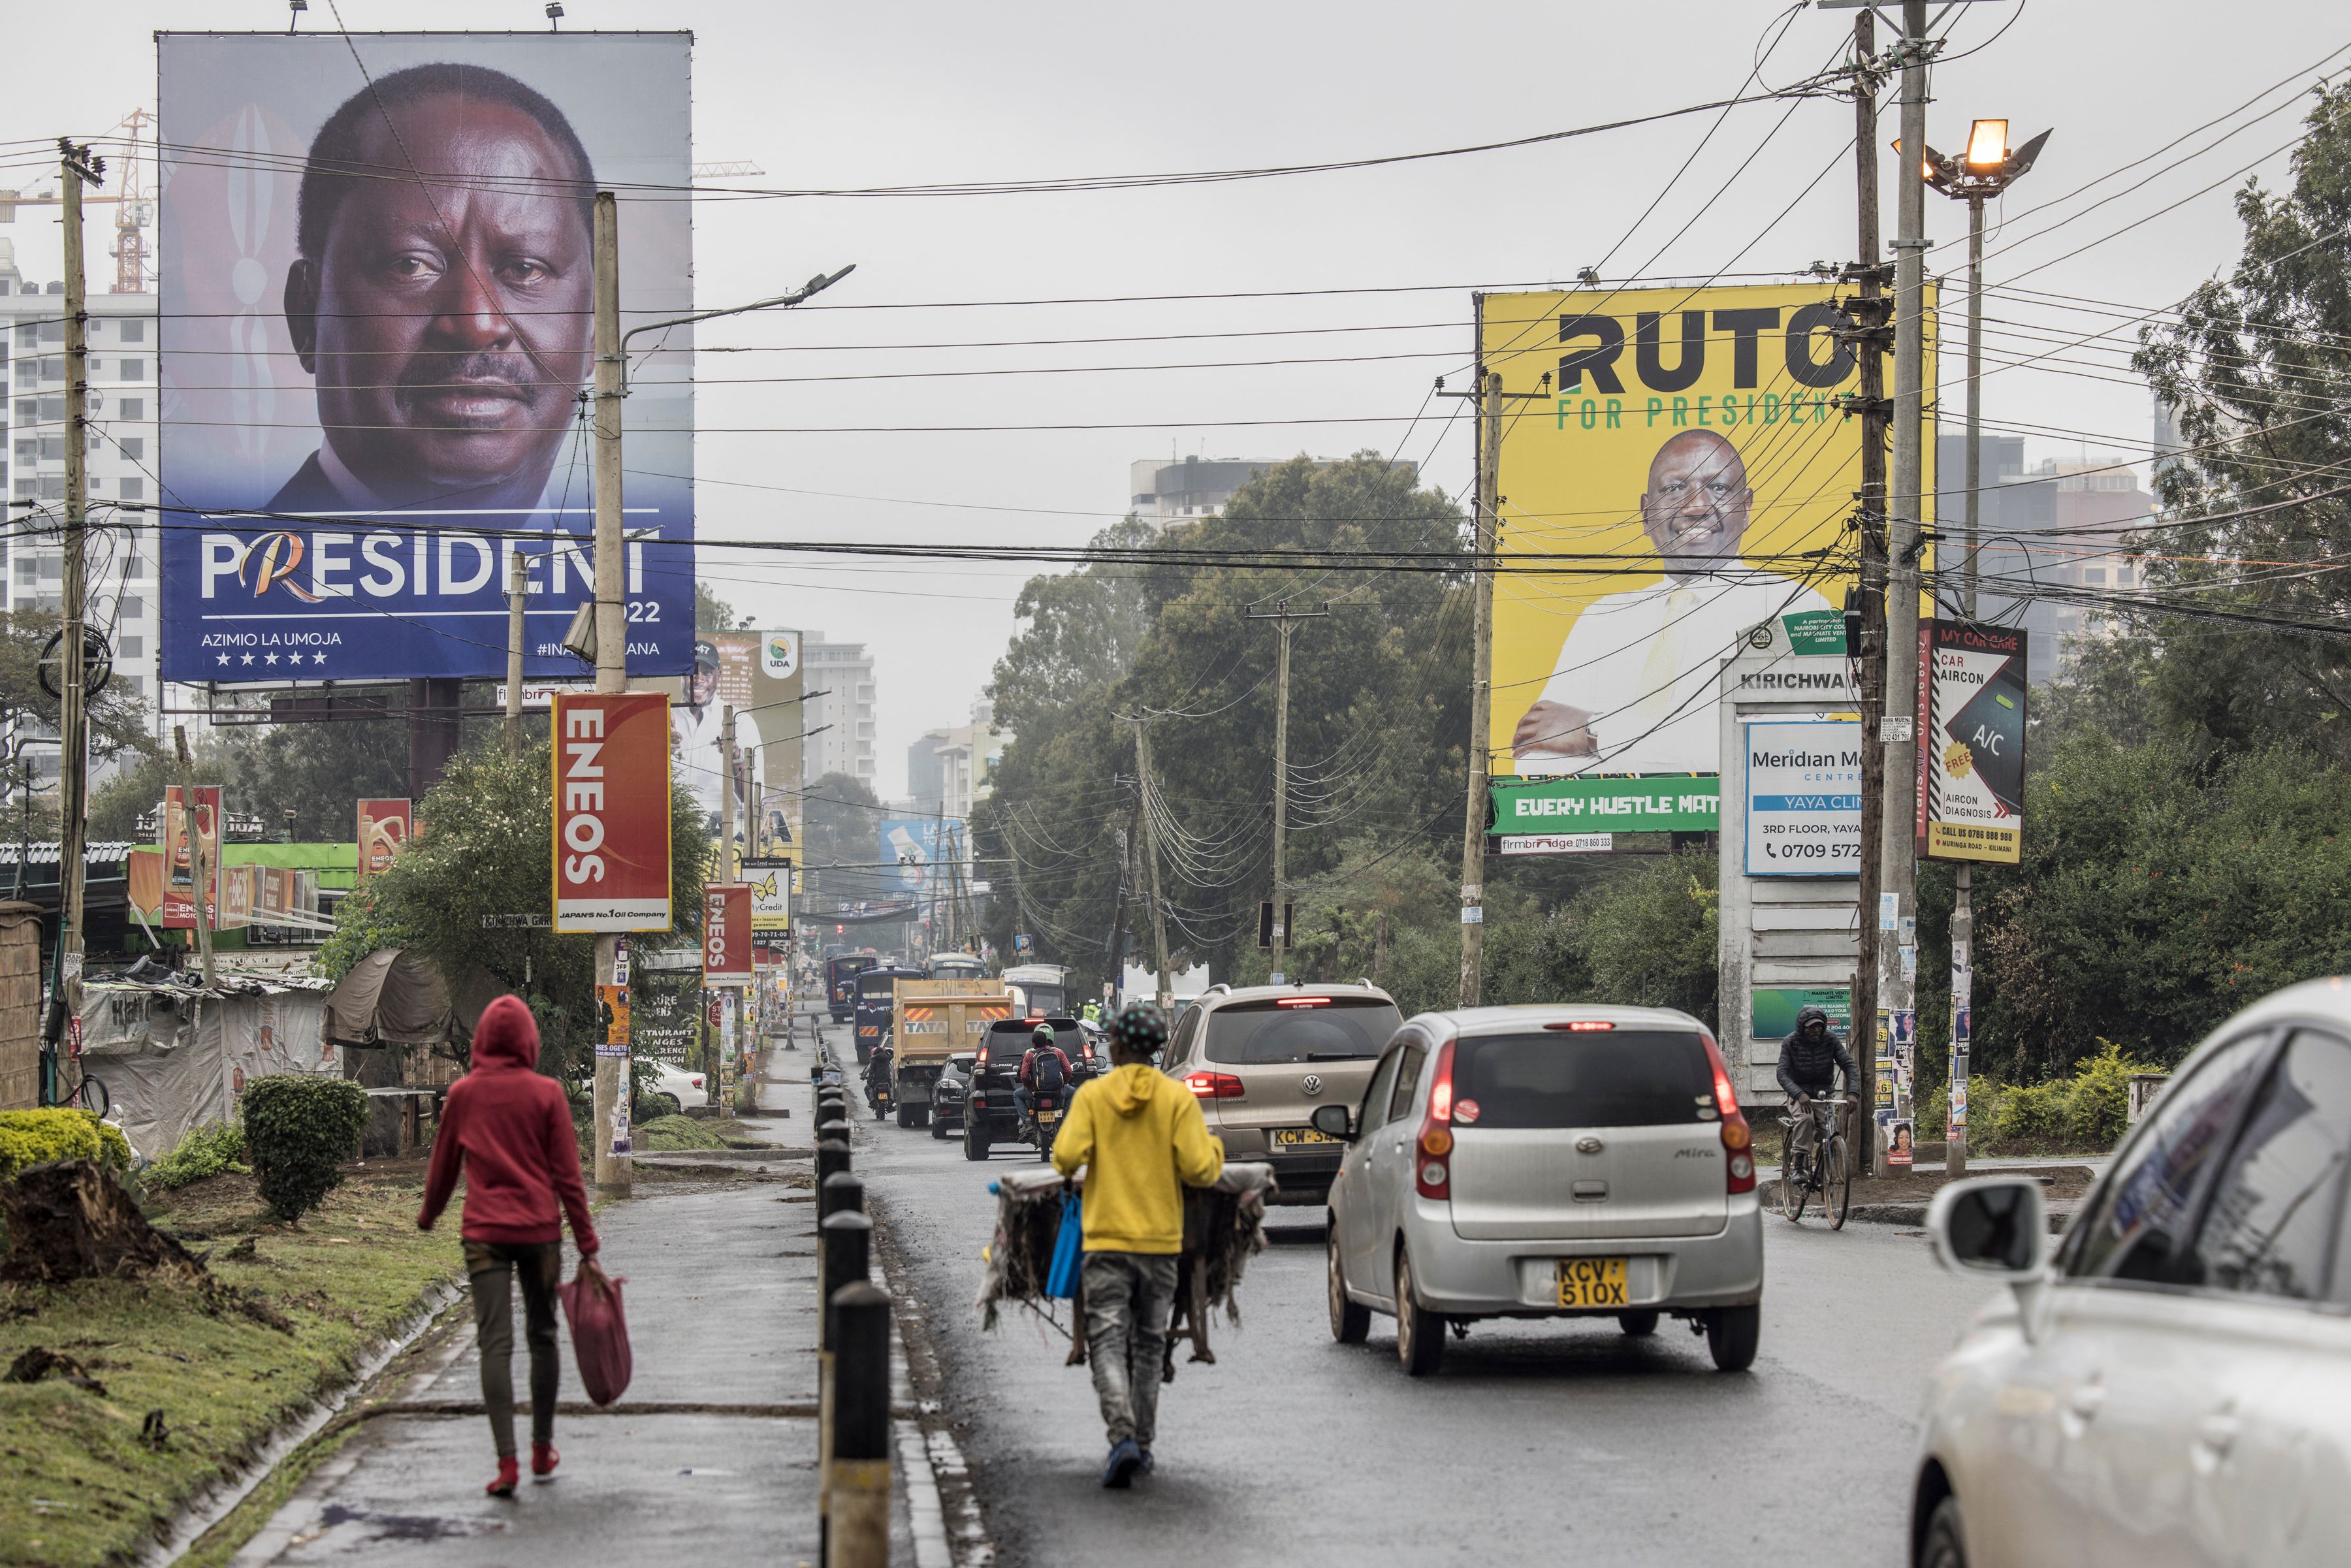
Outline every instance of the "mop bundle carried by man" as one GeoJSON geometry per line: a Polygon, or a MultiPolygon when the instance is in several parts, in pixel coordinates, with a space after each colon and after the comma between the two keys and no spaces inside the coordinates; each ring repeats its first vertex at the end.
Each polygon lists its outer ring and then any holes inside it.
{"type": "Polygon", "coordinates": [[[1155,1003],[1138,1000],[1126,1006],[1110,1023],[1112,1071],[1080,1087],[1052,1147],[1053,1165],[1067,1178],[1084,1167],[1082,1292],[1087,1353],[1111,1447],[1102,1479],[1104,1487],[1125,1489],[1137,1470],[1150,1474],[1161,1372],[1183,1238],[1183,1187],[1212,1186],[1223,1171],[1221,1142],[1208,1134],[1195,1096],[1152,1065],[1169,1036],[1165,1016],[1155,1003]]]}

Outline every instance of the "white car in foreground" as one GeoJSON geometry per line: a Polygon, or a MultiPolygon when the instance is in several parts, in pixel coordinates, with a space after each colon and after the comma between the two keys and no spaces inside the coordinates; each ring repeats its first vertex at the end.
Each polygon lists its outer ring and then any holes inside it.
{"type": "Polygon", "coordinates": [[[1919,1568],[2338,1564],[2351,1560],[2351,987],[2341,977],[2290,987],[2233,1017],[2198,1048],[2123,1145],[2053,1256],[2038,1183],[1995,1176],[1955,1184],[1938,1195],[1928,1222],[1946,1266],[2011,1287],[1980,1312],[1936,1376],[1928,1396],[1910,1518],[1910,1561],[1919,1568]]]}

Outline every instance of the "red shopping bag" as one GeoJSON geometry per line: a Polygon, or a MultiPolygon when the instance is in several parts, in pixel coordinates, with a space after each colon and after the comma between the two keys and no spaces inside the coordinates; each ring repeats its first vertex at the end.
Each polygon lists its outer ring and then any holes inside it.
{"type": "Polygon", "coordinates": [[[576,1361],[591,1403],[601,1406],[613,1403],[625,1392],[632,1375],[632,1358],[626,1327],[621,1290],[627,1277],[607,1277],[602,1284],[584,1270],[569,1282],[558,1283],[558,1294],[571,1332],[576,1361]]]}

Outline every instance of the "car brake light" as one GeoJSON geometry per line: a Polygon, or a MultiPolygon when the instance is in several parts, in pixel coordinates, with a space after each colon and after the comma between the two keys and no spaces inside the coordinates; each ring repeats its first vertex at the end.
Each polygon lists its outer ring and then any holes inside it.
{"type": "Polygon", "coordinates": [[[1277,998],[1276,1005],[1282,1008],[1316,1008],[1331,1006],[1332,998],[1325,997],[1293,997],[1277,998]]]}
{"type": "Polygon", "coordinates": [[[1585,1032],[1614,1030],[1614,1021],[1585,1019],[1550,1023],[1543,1026],[1547,1030],[1557,1031],[1585,1032]]]}
{"type": "Polygon", "coordinates": [[[1416,1190],[1421,1197],[1449,1201],[1449,1169],[1444,1158],[1455,1148],[1452,1131],[1454,1042],[1448,1039],[1438,1047],[1427,1112],[1417,1139],[1417,1147],[1426,1157],[1416,1169],[1416,1190]]]}
{"type": "Polygon", "coordinates": [[[1710,1065],[1716,1105],[1721,1118],[1719,1137],[1728,1155],[1726,1166],[1727,1194],[1737,1195],[1753,1192],[1756,1186],[1756,1172],[1751,1152],[1752,1132],[1738,1103],[1735,1090],[1716,1041],[1710,1033],[1701,1031],[1700,1038],[1710,1065]]]}
{"type": "Polygon", "coordinates": [[[691,1080],[692,1086],[698,1089],[704,1087],[704,1079],[700,1076],[694,1076],[691,1080]]]}
{"type": "Polygon", "coordinates": [[[1194,1096],[1204,1099],[1236,1099],[1246,1097],[1242,1081],[1231,1074],[1203,1071],[1196,1071],[1186,1075],[1184,1082],[1194,1096]]]}

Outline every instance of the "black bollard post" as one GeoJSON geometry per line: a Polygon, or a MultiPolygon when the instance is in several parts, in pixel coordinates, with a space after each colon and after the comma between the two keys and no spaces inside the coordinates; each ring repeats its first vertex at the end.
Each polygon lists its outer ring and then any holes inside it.
{"type": "Polygon", "coordinates": [[[850,1147],[845,1140],[838,1137],[821,1137],[814,1147],[815,1176],[819,1186],[819,1201],[821,1205],[822,1183],[831,1175],[849,1170],[851,1156],[850,1147]]]}
{"type": "Polygon", "coordinates": [[[829,1351],[835,1348],[831,1300],[845,1285],[870,1281],[872,1221],[866,1215],[852,1210],[836,1211],[820,1223],[820,1284],[825,1307],[820,1324],[820,1349],[829,1351]]]}
{"type": "Polygon", "coordinates": [[[890,1295],[867,1281],[842,1286],[828,1306],[839,1328],[832,1369],[833,1396],[830,1406],[825,1521],[825,1568],[887,1568],[891,1485],[890,1295]]]}
{"type": "Polygon", "coordinates": [[[817,1203],[819,1224],[832,1214],[844,1210],[864,1213],[864,1180],[852,1171],[845,1169],[826,1176],[820,1183],[817,1203]]]}

